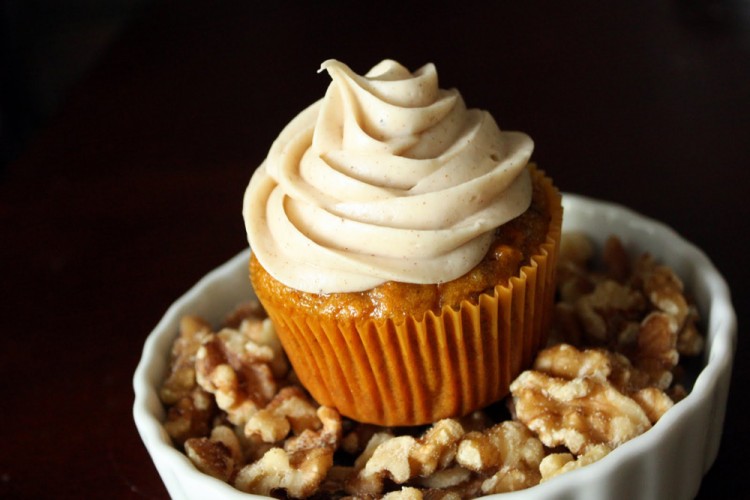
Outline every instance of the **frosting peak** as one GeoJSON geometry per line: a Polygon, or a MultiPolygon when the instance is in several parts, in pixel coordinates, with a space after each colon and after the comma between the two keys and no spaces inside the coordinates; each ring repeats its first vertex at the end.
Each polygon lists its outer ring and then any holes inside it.
{"type": "Polygon", "coordinates": [[[528,209],[531,197],[531,182],[526,166],[534,146],[531,138],[520,132],[501,132],[489,112],[466,108],[459,91],[439,89],[436,67],[430,63],[412,73],[395,61],[385,59],[362,77],[337,60],[324,61],[320,71],[327,71],[332,80],[324,98],[304,110],[285,127],[251,180],[245,194],[243,212],[250,245],[262,266],[275,278],[290,287],[310,293],[359,292],[391,280],[422,284],[449,281],[466,273],[482,259],[492,239],[494,229],[528,209]]]}

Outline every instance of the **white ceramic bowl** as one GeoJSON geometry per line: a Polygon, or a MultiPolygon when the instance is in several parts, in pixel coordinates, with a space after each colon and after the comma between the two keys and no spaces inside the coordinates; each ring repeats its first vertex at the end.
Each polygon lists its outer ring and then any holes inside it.
{"type": "MultiPolygon", "coordinates": [[[[697,494],[702,477],[715,460],[720,442],[736,339],[736,319],[727,285],[705,254],[667,227],[623,207],[566,193],[564,197],[564,231],[583,230],[601,244],[610,234],[617,234],[631,252],[647,251],[675,269],[697,301],[707,336],[705,363],[689,395],[666,413],[651,430],[619,447],[600,461],[527,490],[488,497],[505,500],[562,498],[567,499],[691,499],[697,494]]],[[[166,374],[171,344],[176,335],[180,317],[188,313],[201,315],[213,323],[219,322],[227,312],[253,294],[247,275],[248,249],[211,272],[171,306],[146,341],[141,359],[134,376],[135,401],[133,410],[136,426],[171,496],[176,499],[245,499],[262,497],[242,493],[228,485],[198,471],[186,457],[174,448],[162,425],[164,411],[158,397],[158,388],[166,374]]]]}

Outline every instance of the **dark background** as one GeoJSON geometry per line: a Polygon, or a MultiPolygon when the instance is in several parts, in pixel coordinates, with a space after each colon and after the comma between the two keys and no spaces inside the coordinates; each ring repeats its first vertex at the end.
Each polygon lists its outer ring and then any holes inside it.
{"type": "Polygon", "coordinates": [[[0,498],[161,497],[167,495],[131,421],[131,380],[144,340],[171,302],[209,271],[246,246],[240,211],[241,196],[251,174],[284,124],[326,90],[328,76],[315,73],[323,59],[338,58],[362,73],[387,56],[413,69],[429,61],[436,63],[443,87],[459,87],[468,105],[490,109],[502,128],[524,130],[536,140],[535,158],[563,190],[621,203],[665,222],[706,251],[729,281],[739,318],[740,336],[723,442],[717,462],[704,480],[700,498],[736,497],[745,485],[750,439],[746,427],[747,346],[741,331],[749,318],[750,273],[746,254],[750,148],[750,2],[743,0],[398,3],[356,5],[174,0],[66,1],[15,0],[2,2],[0,222],[0,375],[3,399],[0,421],[0,498]]]}

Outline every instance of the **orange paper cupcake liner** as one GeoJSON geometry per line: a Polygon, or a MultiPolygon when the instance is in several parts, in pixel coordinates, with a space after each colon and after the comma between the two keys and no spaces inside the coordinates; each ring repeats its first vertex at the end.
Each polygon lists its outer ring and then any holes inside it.
{"type": "Polygon", "coordinates": [[[408,318],[399,322],[343,319],[319,317],[275,303],[272,297],[259,297],[275,326],[280,339],[300,381],[320,404],[335,407],[340,413],[357,421],[389,426],[426,424],[447,417],[463,416],[499,400],[507,395],[511,381],[530,364],[545,341],[551,318],[555,287],[555,271],[562,219],[560,196],[549,179],[540,172],[535,172],[545,189],[551,213],[547,237],[540,249],[508,284],[496,286],[493,293],[481,294],[476,304],[465,300],[457,309],[446,306],[437,314],[429,312],[422,318],[408,318]]]}

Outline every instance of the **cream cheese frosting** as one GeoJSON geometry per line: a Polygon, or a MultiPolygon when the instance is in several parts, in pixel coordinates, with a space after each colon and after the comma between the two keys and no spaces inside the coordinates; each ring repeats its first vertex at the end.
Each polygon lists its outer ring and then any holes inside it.
{"type": "Polygon", "coordinates": [[[496,228],[524,212],[530,204],[532,187],[527,165],[534,143],[525,133],[501,131],[492,116],[484,110],[467,109],[459,91],[439,89],[436,67],[430,63],[412,73],[394,60],[383,60],[362,77],[337,60],[326,60],[321,67],[333,79],[324,97],[294,117],[273,143],[265,161],[256,169],[244,194],[243,212],[249,243],[258,261],[275,279],[297,290],[314,293],[354,292],[367,290],[391,280],[425,285],[459,278],[478,264],[487,252],[496,228]]]}

